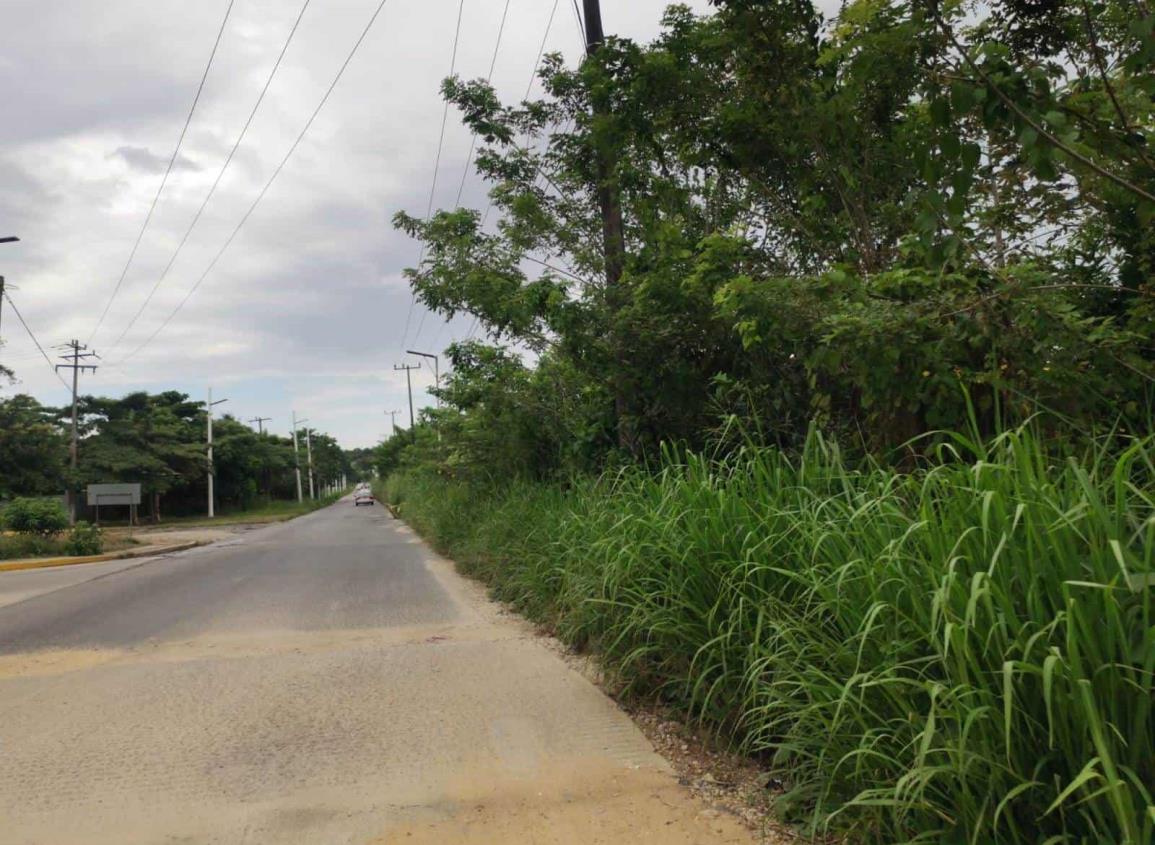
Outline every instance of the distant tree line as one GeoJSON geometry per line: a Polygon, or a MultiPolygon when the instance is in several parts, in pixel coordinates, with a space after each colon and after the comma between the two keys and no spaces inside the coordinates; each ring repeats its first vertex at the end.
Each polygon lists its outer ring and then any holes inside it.
{"type": "MultiPolygon", "coordinates": [[[[82,491],[90,483],[136,482],[142,484],[141,516],[156,519],[164,515],[203,512],[207,486],[206,419],[203,405],[174,390],[155,394],[136,392],[118,399],[84,396],[79,403],[80,433],[77,472],[72,474],[69,459],[69,424],[71,408],[50,408],[23,394],[0,400],[0,497],[60,495],[68,487],[82,491]]],[[[224,510],[250,507],[264,499],[290,499],[296,496],[292,438],[257,432],[227,414],[214,421],[215,486],[218,504],[224,510]]],[[[331,436],[315,431],[311,435],[315,479],[318,486],[354,474],[349,457],[331,436]]],[[[300,461],[305,473],[305,450],[302,438],[300,461]]]]}

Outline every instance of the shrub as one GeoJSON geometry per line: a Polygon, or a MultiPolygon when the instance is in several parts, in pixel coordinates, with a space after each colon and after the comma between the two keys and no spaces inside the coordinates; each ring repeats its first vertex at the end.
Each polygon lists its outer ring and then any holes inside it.
{"type": "Polygon", "coordinates": [[[3,522],[7,529],[21,534],[34,535],[45,538],[56,535],[68,527],[68,515],[59,502],[49,499],[16,498],[8,505],[3,514],[3,522]]]}
{"type": "Polygon", "coordinates": [[[79,522],[70,531],[64,545],[65,553],[73,556],[96,555],[103,551],[103,533],[100,528],[85,522],[79,522]]]}

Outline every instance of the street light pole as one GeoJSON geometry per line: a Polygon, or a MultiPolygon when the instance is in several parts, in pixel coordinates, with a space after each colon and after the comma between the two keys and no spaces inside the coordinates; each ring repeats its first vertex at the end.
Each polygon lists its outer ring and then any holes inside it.
{"type": "Polygon", "coordinates": [[[292,413],[292,431],[294,454],[295,467],[296,487],[298,503],[303,503],[303,499],[302,482],[299,461],[298,436],[298,429],[300,424],[309,421],[296,419],[295,410],[292,413]]]}
{"type": "MultiPolygon", "coordinates": [[[[3,302],[5,294],[5,278],[0,274],[0,317],[2,317],[3,306],[3,302]]],[[[0,243],[7,243],[18,242],[20,239],[14,236],[6,236],[4,237],[0,237],[0,243]]]]}
{"type": "MultiPolygon", "coordinates": [[[[436,354],[426,353],[407,349],[407,353],[417,356],[432,359],[435,367],[435,388],[440,389],[439,368],[439,358],[436,354]]],[[[440,396],[435,396],[436,404],[439,409],[441,406],[441,401],[440,396]]]]}
{"type": "Polygon", "coordinates": [[[207,495],[208,501],[208,518],[214,518],[215,514],[214,480],[215,472],[213,461],[213,406],[229,401],[225,399],[221,399],[214,402],[212,398],[212,388],[209,386],[206,405],[207,415],[207,451],[208,473],[207,495]]]}

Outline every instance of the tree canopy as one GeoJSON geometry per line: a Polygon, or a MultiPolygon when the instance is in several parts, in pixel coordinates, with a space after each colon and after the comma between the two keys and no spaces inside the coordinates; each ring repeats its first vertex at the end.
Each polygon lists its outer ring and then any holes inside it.
{"type": "Polygon", "coordinates": [[[647,46],[614,37],[576,69],[549,55],[541,65],[542,99],[504,104],[484,80],[446,79],[442,92],[484,144],[475,166],[491,186],[489,209],[442,209],[427,220],[399,212],[394,223],[425,244],[422,263],[407,271],[416,296],[444,316],[472,314],[485,337],[450,347],[456,371],[443,390],[441,461],[459,468],[464,453],[490,470],[541,473],[608,462],[623,442],[636,458],[669,441],[703,446],[725,429],[783,444],[798,443],[813,421],[881,455],[927,432],[973,424],[988,433],[1043,411],[1063,436],[1103,429],[1145,430],[1152,408],[1155,246],[1155,71],[1154,17],[1133,0],[969,3],[854,1],[828,20],[807,0],[717,0],[713,15],[670,6],[660,36],[647,46]],[[620,195],[626,247],[622,281],[606,285],[598,191],[604,186],[620,195]],[[603,180],[598,162],[613,164],[603,180]]]}
{"type": "MultiPolygon", "coordinates": [[[[175,390],[155,394],[135,392],[120,398],[81,396],[78,403],[79,434],[78,467],[74,477],[69,466],[70,407],[50,409],[26,394],[0,400],[0,497],[59,494],[70,485],[79,490],[89,483],[140,483],[150,507],[155,507],[163,495],[168,511],[197,513],[204,505],[207,480],[206,421],[204,405],[175,390]]],[[[259,433],[228,415],[214,421],[214,457],[216,496],[223,507],[244,508],[261,498],[295,498],[295,461],[291,438],[259,433]]],[[[314,476],[319,487],[354,473],[349,457],[332,436],[312,430],[314,476]]],[[[301,466],[306,470],[306,458],[302,447],[301,466]]]]}

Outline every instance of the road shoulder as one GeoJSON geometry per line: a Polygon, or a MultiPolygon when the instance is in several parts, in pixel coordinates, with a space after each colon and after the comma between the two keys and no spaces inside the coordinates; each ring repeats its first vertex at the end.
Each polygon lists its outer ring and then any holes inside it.
{"type": "MultiPolygon", "coordinates": [[[[760,845],[778,845],[801,842],[797,834],[775,821],[770,811],[770,797],[779,786],[752,761],[721,749],[669,711],[622,701],[592,656],[576,654],[562,642],[507,605],[492,598],[483,583],[460,572],[455,563],[433,551],[418,533],[396,516],[396,531],[424,549],[426,566],[454,601],[486,628],[511,630],[522,641],[533,643],[564,662],[570,671],[598,689],[612,706],[633,723],[668,770],[647,775],[657,779],[645,785],[671,809],[676,807],[683,823],[693,817],[690,827],[735,836],[735,825],[745,829],[760,845]]],[[[405,842],[450,841],[439,838],[449,833],[472,842],[463,829],[448,829],[437,825],[405,831],[405,842]]],[[[621,782],[612,790],[615,800],[593,791],[585,798],[612,804],[631,789],[621,782]]],[[[626,806],[614,808],[628,815],[645,811],[645,802],[626,801],[626,806]]],[[[481,827],[492,832],[511,832],[491,819],[477,819],[481,827]]],[[[550,786],[535,782],[535,789],[550,786]]],[[[582,761],[572,761],[579,771],[582,761]]],[[[729,839],[725,841],[747,841],[741,838],[729,839]]]]}

